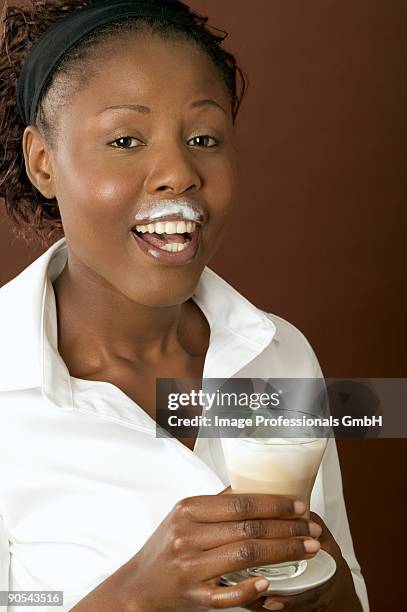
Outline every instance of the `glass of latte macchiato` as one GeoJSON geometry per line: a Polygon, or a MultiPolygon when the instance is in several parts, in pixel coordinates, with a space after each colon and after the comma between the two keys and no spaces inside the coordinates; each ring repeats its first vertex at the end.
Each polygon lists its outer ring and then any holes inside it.
{"type": "MultiPolygon", "coordinates": [[[[306,504],[307,510],[301,518],[309,519],[309,510],[311,493],[316,477],[328,440],[327,438],[223,438],[222,444],[232,487],[233,493],[263,493],[296,496],[306,504]]],[[[260,567],[250,568],[241,572],[242,579],[255,576],[265,576],[268,580],[290,578],[297,576],[304,572],[307,566],[307,560],[299,560],[260,567]]]]}

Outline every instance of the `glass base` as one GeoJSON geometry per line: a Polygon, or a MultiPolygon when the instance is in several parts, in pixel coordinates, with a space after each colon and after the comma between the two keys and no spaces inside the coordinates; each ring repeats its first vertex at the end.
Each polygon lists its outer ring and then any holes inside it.
{"type": "Polygon", "coordinates": [[[287,562],[265,566],[250,568],[222,576],[222,579],[227,582],[229,581],[234,584],[246,579],[254,577],[262,577],[270,580],[268,581],[289,579],[301,575],[307,568],[307,560],[302,560],[300,561],[287,562]]]}

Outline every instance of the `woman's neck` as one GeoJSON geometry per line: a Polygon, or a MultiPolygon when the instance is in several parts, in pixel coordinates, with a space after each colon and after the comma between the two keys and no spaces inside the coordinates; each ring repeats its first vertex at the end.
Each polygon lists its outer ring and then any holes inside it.
{"type": "Polygon", "coordinates": [[[74,273],[68,263],[53,284],[57,307],[58,337],[58,349],[66,362],[74,363],[79,361],[83,366],[102,371],[111,364],[121,361],[148,364],[158,363],[178,353],[194,356],[205,354],[209,341],[209,325],[202,313],[192,299],[176,305],[159,307],[140,304],[129,299],[105,281],[74,273]]]}

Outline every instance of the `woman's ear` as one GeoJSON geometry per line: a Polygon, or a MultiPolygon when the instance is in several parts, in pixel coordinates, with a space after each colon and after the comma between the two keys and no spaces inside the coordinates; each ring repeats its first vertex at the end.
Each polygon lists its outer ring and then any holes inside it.
{"type": "Polygon", "coordinates": [[[53,170],[49,146],[44,139],[36,126],[30,125],[25,128],[22,144],[26,171],[29,178],[33,185],[41,192],[44,197],[51,199],[55,197],[55,192],[53,170]]]}

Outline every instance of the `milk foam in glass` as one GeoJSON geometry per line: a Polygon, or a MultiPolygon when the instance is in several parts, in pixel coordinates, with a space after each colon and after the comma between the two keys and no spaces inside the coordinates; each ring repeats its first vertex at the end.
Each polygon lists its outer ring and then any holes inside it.
{"type": "MultiPolygon", "coordinates": [[[[245,438],[222,438],[222,444],[233,493],[263,493],[285,495],[294,495],[306,503],[307,509],[302,518],[309,519],[309,510],[311,493],[327,443],[328,438],[269,438],[265,439],[245,438]]],[[[270,580],[288,578],[300,575],[305,571],[307,564],[305,560],[275,564],[259,568],[250,568],[244,571],[245,577],[261,575],[270,580]]]]}

